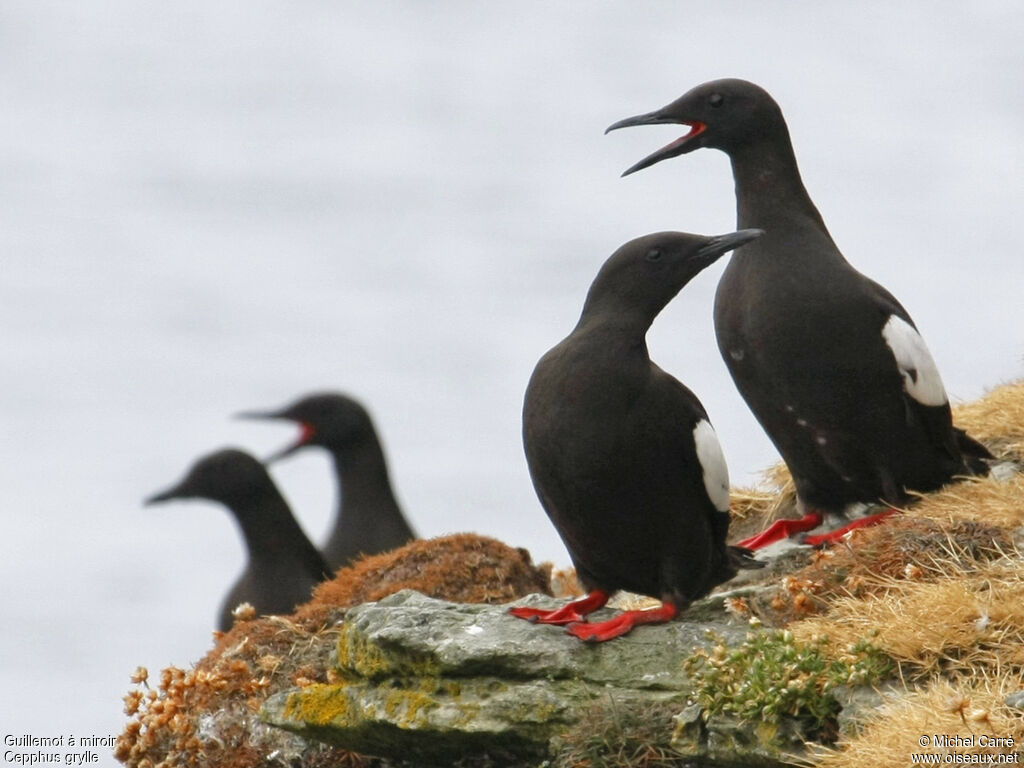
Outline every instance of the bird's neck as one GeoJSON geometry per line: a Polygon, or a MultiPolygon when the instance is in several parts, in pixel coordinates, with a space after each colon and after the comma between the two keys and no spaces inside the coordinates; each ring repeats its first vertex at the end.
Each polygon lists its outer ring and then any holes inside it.
{"type": "Polygon", "coordinates": [[[766,230],[766,237],[780,234],[777,229],[791,226],[811,226],[819,229],[827,235],[827,230],[820,214],[807,192],[802,180],[788,133],[783,133],[752,145],[735,150],[730,153],[736,190],[738,228],[761,228],[766,230]]]}
{"type": "Polygon", "coordinates": [[[239,524],[251,561],[271,559],[279,559],[281,552],[299,552],[310,546],[306,537],[292,515],[287,503],[275,487],[268,487],[257,496],[248,498],[230,505],[239,524]]]}
{"type": "Polygon", "coordinates": [[[641,307],[646,297],[641,296],[635,297],[621,295],[611,290],[596,291],[592,290],[586,300],[581,316],[574,331],[575,336],[592,335],[605,336],[610,341],[626,346],[645,346],[645,337],[657,313],[641,307]]]}
{"type": "Polygon", "coordinates": [[[339,482],[339,510],[336,525],[345,526],[360,526],[365,521],[374,521],[389,513],[400,517],[401,515],[390,481],[386,462],[381,445],[375,436],[371,436],[357,446],[331,450],[331,454],[339,482]]]}
{"type": "Polygon", "coordinates": [[[650,362],[648,348],[646,344],[646,334],[652,322],[651,318],[626,306],[615,308],[605,307],[593,312],[584,311],[571,336],[578,353],[584,355],[590,361],[588,365],[598,374],[600,368],[606,368],[599,378],[630,376],[648,371],[650,362]]]}

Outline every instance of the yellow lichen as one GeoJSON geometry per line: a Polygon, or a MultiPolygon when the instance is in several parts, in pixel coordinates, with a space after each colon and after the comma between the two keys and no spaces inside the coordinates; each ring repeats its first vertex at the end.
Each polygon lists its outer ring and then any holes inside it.
{"type": "Polygon", "coordinates": [[[376,679],[400,674],[417,677],[435,677],[440,674],[440,666],[436,659],[426,654],[414,654],[405,649],[400,657],[392,657],[377,645],[371,642],[355,628],[347,624],[341,627],[337,647],[338,668],[343,674],[348,673],[357,678],[376,679]]]}
{"type": "Polygon", "coordinates": [[[322,726],[333,725],[345,727],[358,721],[358,713],[353,707],[347,691],[347,685],[314,684],[288,695],[283,712],[285,718],[298,726],[322,726]]]}

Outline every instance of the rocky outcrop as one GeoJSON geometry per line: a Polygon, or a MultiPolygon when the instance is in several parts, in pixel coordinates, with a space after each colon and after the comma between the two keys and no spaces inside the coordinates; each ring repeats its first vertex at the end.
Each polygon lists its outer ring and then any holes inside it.
{"type": "MultiPolygon", "coordinates": [[[[698,706],[692,705],[693,685],[682,664],[696,649],[722,643],[739,644],[750,630],[746,621],[727,614],[721,595],[694,606],[700,622],[686,620],[641,628],[611,643],[585,644],[556,627],[532,625],[507,615],[507,607],[448,603],[406,591],[349,611],[332,660],[338,680],[273,695],[264,705],[261,717],[270,724],[362,754],[423,766],[448,765],[461,758],[468,765],[519,765],[539,763],[572,750],[586,750],[588,740],[608,738],[609,728],[619,731],[609,739],[619,745],[630,743],[630,727],[644,732],[634,738],[645,749],[663,750],[682,761],[696,759],[707,765],[770,766],[784,764],[787,754],[801,752],[809,733],[797,717],[757,724],[726,717],[706,719],[698,706]]],[[[550,607],[558,602],[538,595],[515,603],[550,607]]]]}

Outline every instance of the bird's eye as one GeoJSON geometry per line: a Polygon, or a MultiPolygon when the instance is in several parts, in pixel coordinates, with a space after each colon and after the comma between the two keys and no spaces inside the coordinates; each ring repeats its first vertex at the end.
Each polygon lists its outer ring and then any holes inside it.
{"type": "Polygon", "coordinates": [[[657,261],[661,259],[662,255],[662,251],[658,248],[653,248],[647,252],[646,257],[647,261],[657,261]]]}
{"type": "Polygon", "coordinates": [[[708,101],[709,105],[714,108],[717,108],[723,105],[725,99],[723,95],[719,93],[714,93],[709,96],[708,101]]]}

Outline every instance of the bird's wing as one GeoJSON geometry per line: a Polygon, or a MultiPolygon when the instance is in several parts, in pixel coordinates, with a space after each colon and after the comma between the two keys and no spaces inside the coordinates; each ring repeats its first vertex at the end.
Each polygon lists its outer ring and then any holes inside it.
{"type": "Polygon", "coordinates": [[[701,488],[711,505],[721,513],[729,510],[729,474],[723,450],[706,412],[699,400],[686,386],[656,366],[652,365],[653,375],[647,400],[650,413],[647,418],[654,426],[666,451],[672,451],[680,463],[691,461],[695,449],[697,466],[683,469],[699,475],[701,488]]]}
{"type": "Polygon", "coordinates": [[[948,397],[937,366],[924,340],[907,312],[889,292],[869,279],[869,284],[873,287],[875,300],[883,314],[882,339],[889,350],[903,383],[903,395],[908,421],[917,421],[925,431],[932,443],[940,447],[955,459],[959,454],[952,425],[952,417],[948,397]]]}

